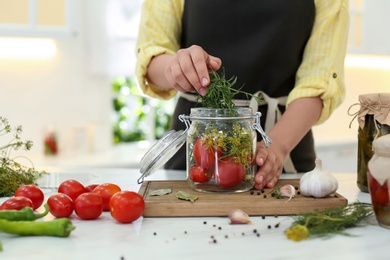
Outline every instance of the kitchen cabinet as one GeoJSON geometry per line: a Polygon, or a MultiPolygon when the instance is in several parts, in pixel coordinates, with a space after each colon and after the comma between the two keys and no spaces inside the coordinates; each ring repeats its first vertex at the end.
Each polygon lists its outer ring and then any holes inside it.
{"type": "Polygon", "coordinates": [[[62,37],[74,36],[76,33],[74,22],[76,0],[70,0],[0,0],[0,36],[7,37],[49,37],[53,38],[62,37]]]}
{"type": "Polygon", "coordinates": [[[387,30],[387,25],[390,24],[390,16],[388,15],[390,11],[390,1],[386,0],[350,0],[350,27],[349,34],[348,53],[381,55],[390,55],[390,35],[387,30]]]}

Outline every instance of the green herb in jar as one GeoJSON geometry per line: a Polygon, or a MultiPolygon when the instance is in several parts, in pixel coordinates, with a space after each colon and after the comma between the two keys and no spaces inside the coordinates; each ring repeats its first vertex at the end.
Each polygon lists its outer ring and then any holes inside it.
{"type": "Polygon", "coordinates": [[[244,94],[248,97],[254,97],[259,104],[263,104],[264,100],[259,97],[247,92],[241,91],[241,89],[234,89],[233,87],[237,80],[236,75],[229,79],[226,79],[224,69],[220,76],[216,71],[212,70],[210,76],[210,83],[208,87],[206,95],[202,97],[198,92],[196,101],[206,108],[227,109],[230,114],[235,114],[235,109],[234,96],[238,94],[244,94]]]}

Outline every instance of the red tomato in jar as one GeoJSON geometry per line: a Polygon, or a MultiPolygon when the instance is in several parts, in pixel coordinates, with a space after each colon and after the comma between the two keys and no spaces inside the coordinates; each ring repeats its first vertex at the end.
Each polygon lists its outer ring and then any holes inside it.
{"type": "Polygon", "coordinates": [[[74,202],[74,209],[77,216],[84,220],[92,220],[97,218],[102,214],[103,210],[103,201],[100,195],[97,194],[92,192],[88,192],[82,194],[78,196],[74,202]]]}
{"type": "Polygon", "coordinates": [[[33,204],[31,200],[31,199],[25,197],[19,196],[17,197],[12,197],[3,202],[3,203],[0,208],[0,210],[20,210],[24,208],[24,207],[28,207],[33,208],[33,204]]]}
{"type": "Polygon", "coordinates": [[[58,190],[59,193],[63,193],[69,196],[72,200],[73,201],[75,201],[78,196],[86,192],[84,185],[79,182],[79,181],[71,179],[70,179],[62,182],[59,187],[58,190]]]}
{"type": "Polygon", "coordinates": [[[120,223],[130,223],[138,219],[143,214],[145,207],[145,203],[143,197],[137,193],[132,191],[120,191],[113,195],[110,200],[109,205],[110,209],[110,213],[113,218],[120,223]]]}
{"type": "Polygon", "coordinates": [[[372,176],[370,172],[368,172],[368,178],[370,195],[375,208],[377,205],[386,205],[389,203],[390,197],[387,181],[385,181],[383,185],[380,185],[376,179],[372,176]]]}
{"type": "Polygon", "coordinates": [[[15,197],[19,197],[20,196],[28,198],[32,201],[34,210],[38,208],[43,204],[44,198],[44,194],[41,189],[38,186],[31,184],[27,185],[24,185],[18,188],[15,192],[15,197]]]}
{"type": "Polygon", "coordinates": [[[201,166],[204,168],[209,169],[214,167],[216,163],[216,161],[222,154],[222,152],[214,149],[213,147],[208,147],[203,143],[201,138],[198,138],[195,142],[193,150],[193,154],[196,164],[201,166]]]}
{"type": "Polygon", "coordinates": [[[72,199],[67,195],[63,193],[52,194],[48,199],[47,202],[48,206],[49,204],[50,212],[54,217],[59,218],[68,217],[73,213],[74,209],[74,207],[72,199]]]}
{"type": "Polygon", "coordinates": [[[245,169],[240,164],[236,162],[232,159],[227,159],[225,160],[219,161],[215,169],[214,176],[216,182],[219,186],[224,187],[231,187],[236,185],[240,183],[245,177],[245,169]]]}
{"type": "Polygon", "coordinates": [[[194,165],[190,168],[189,173],[189,177],[192,181],[197,182],[204,183],[202,182],[207,182],[211,179],[212,175],[212,172],[198,165],[194,165]]]}
{"type": "Polygon", "coordinates": [[[103,211],[109,211],[109,202],[111,197],[116,193],[120,191],[121,191],[121,189],[118,185],[110,183],[103,183],[99,185],[92,191],[97,194],[98,194],[102,197],[103,201],[103,211]]]}
{"type": "Polygon", "coordinates": [[[87,192],[91,192],[100,184],[92,184],[85,186],[85,191],[87,192]]]}

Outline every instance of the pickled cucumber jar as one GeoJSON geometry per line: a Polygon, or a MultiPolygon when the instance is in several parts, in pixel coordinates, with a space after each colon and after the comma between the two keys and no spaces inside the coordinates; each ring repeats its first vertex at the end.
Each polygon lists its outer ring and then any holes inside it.
{"type": "Polygon", "coordinates": [[[186,154],[187,165],[186,170],[187,180],[191,188],[199,192],[232,193],[243,192],[252,189],[255,183],[254,179],[256,172],[255,158],[257,138],[257,132],[259,132],[267,146],[272,142],[265,133],[260,125],[261,112],[252,113],[252,109],[247,107],[237,107],[232,110],[228,109],[200,108],[192,108],[190,115],[180,115],[179,119],[186,124],[186,130],[177,132],[173,131],[169,132],[147,152],[141,161],[141,170],[142,175],[138,182],[142,182],[144,178],[171,158],[185,142],[187,155],[186,154]]]}
{"type": "Polygon", "coordinates": [[[374,153],[372,144],[375,139],[387,134],[390,133],[390,93],[376,93],[372,94],[359,95],[360,109],[355,115],[357,117],[359,125],[358,132],[358,143],[357,166],[357,187],[363,192],[369,192],[368,182],[367,178],[368,164],[374,153]]]}

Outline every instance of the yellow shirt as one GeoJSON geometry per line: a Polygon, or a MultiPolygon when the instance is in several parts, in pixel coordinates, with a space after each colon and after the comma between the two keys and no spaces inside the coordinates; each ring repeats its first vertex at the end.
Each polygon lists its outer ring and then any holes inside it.
{"type": "MultiPolygon", "coordinates": [[[[316,15],[311,35],[304,51],[302,62],[297,72],[295,86],[288,96],[287,105],[298,98],[321,96],[324,105],[321,116],[316,124],[324,122],[341,103],[345,96],[344,73],[344,62],[347,44],[349,23],[348,0],[315,0],[316,15]]],[[[163,53],[174,54],[180,48],[181,22],[184,4],[182,0],[144,0],[136,49],[137,55],[136,75],[140,86],[144,93],[149,96],[162,99],[169,99],[176,95],[177,91],[173,89],[168,91],[161,89],[149,82],[146,77],[147,68],[152,58],[163,53]]]]}

